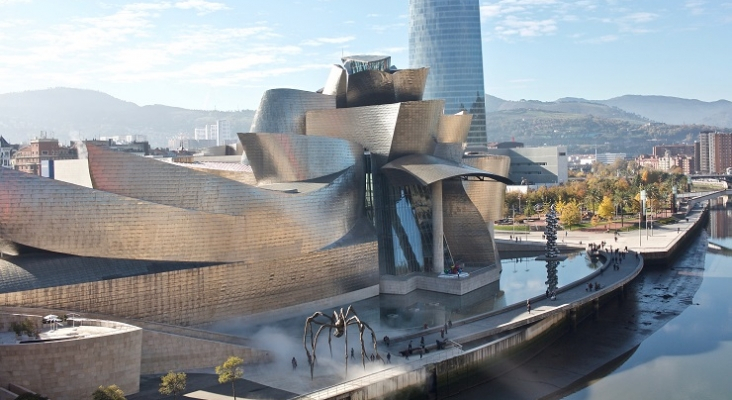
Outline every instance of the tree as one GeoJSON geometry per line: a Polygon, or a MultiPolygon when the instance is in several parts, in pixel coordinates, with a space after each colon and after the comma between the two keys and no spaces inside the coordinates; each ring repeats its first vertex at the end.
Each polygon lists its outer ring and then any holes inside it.
{"type": "Polygon", "coordinates": [[[243,363],[243,359],[235,356],[230,356],[222,365],[216,366],[215,371],[218,376],[219,383],[226,383],[231,382],[232,386],[232,393],[234,400],[236,400],[235,389],[235,381],[243,377],[243,369],[241,366],[243,363]]]}
{"type": "Polygon", "coordinates": [[[187,381],[187,375],[183,372],[179,372],[177,373],[171,370],[165,375],[161,377],[161,382],[159,388],[159,393],[166,395],[173,395],[174,399],[185,390],[187,381]]]}
{"type": "Polygon", "coordinates": [[[534,205],[534,203],[529,199],[527,199],[526,204],[524,208],[524,214],[528,217],[532,217],[534,214],[535,210],[533,209],[534,205]]]}
{"type": "Polygon", "coordinates": [[[599,217],[608,221],[612,219],[614,212],[614,206],[612,200],[609,196],[604,196],[603,199],[598,208],[598,213],[599,217]]]}
{"type": "Polygon", "coordinates": [[[566,227],[570,227],[577,224],[581,222],[581,213],[579,207],[574,201],[563,206],[560,218],[560,222],[566,227]]]}
{"type": "Polygon", "coordinates": [[[92,396],[93,400],[126,400],[124,393],[117,385],[112,385],[105,387],[101,386],[93,392],[92,396]]]}

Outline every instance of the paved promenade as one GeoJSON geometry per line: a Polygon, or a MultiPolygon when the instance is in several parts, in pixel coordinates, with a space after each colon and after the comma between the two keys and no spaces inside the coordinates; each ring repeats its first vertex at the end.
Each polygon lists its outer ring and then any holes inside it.
{"type": "MultiPolygon", "coordinates": [[[[443,339],[444,325],[414,332],[391,336],[389,347],[379,338],[379,352],[383,357],[391,353],[391,364],[375,363],[368,362],[366,373],[358,361],[349,360],[349,376],[360,374],[364,376],[341,383],[335,383],[342,378],[334,374],[330,376],[316,376],[316,380],[302,379],[302,373],[308,368],[304,364],[296,377],[294,373],[275,373],[265,365],[247,369],[246,376],[249,380],[290,393],[307,394],[307,399],[329,398],[349,390],[420,368],[427,364],[437,362],[469,350],[468,346],[482,343],[492,337],[532,323],[557,313],[594,301],[601,296],[624,286],[639,274],[643,266],[643,258],[635,254],[662,254],[674,248],[702,215],[702,208],[690,211],[687,218],[676,223],[655,228],[652,232],[638,231],[624,232],[615,237],[614,233],[560,232],[558,242],[586,248],[589,243],[599,244],[604,241],[606,250],[602,252],[607,261],[604,266],[583,279],[559,288],[556,299],[549,299],[542,294],[531,299],[531,312],[527,311],[525,302],[507,306],[502,309],[453,322],[443,339]],[[413,349],[419,349],[422,337],[429,352],[422,357],[416,352],[408,359],[403,354],[411,342],[413,349]],[[629,252],[615,267],[610,251],[610,247],[624,250],[627,245],[629,252]],[[447,349],[436,350],[436,342],[449,339],[447,349]],[[588,290],[588,283],[592,283],[594,290],[588,290]],[[599,284],[599,290],[594,289],[595,284],[599,284]]],[[[521,233],[523,244],[534,246],[545,242],[541,232],[521,233]]],[[[516,233],[496,231],[499,243],[504,239],[508,244],[509,236],[516,233]]],[[[217,398],[213,392],[208,398],[205,391],[197,391],[195,399],[217,398]]],[[[341,344],[334,344],[334,357],[340,353],[341,344]]],[[[321,344],[321,359],[327,353],[326,346],[321,344]]]]}

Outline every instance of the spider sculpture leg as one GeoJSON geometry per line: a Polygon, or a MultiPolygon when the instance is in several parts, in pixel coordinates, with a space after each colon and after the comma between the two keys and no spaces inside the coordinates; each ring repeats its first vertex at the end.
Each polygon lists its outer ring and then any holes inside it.
{"type": "Polygon", "coordinates": [[[346,313],[344,316],[345,319],[352,312],[353,316],[347,319],[345,325],[354,324],[358,326],[359,330],[361,346],[362,356],[362,363],[365,369],[365,358],[366,360],[365,344],[363,338],[364,329],[368,328],[371,333],[374,351],[377,357],[381,358],[378,353],[376,336],[372,328],[366,323],[361,321],[356,312],[351,306],[349,306],[346,313]]]}
{"type": "Polygon", "coordinates": [[[359,330],[361,346],[362,363],[365,369],[366,352],[365,349],[365,343],[363,337],[364,332],[367,328],[371,332],[371,336],[373,344],[373,348],[377,359],[381,358],[378,353],[376,336],[373,330],[367,323],[363,322],[359,319],[357,315],[354,315],[347,320],[347,325],[357,325],[359,330]]]}
{"type": "MultiPolygon", "coordinates": [[[[343,333],[345,341],[345,374],[347,378],[348,368],[348,344],[347,327],[347,323],[344,313],[343,315],[343,310],[341,309],[339,318],[343,323],[343,333]]],[[[350,307],[349,305],[349,309],[350,311],[350,307]]]]}
{"type": "MultiPolygon", "coordinates": [[[[304,329],[303,343],[307,356],[310,367],[311,379],[313,379],[314,371],[314,366],[316,362],[316,355],[317,341],[320,334],[324,328],[328,327],[330,333],[335,325],[332,318],[320,312],[316,312],[312,316],[307,318],[304,329]],[[331,323],[319,321],[315,319],[321,316],[327,318],[331,323]],[[320,326],[314,335],[312,325],[314,324],[320,325],[320,326]],[[310,337],[310,348],[308,348],[307,342],[308,334],[310,337]],[[312,356],[310,351],[310,350],[312,350],[312,356]]],[[[329,345],[332,357],[331,339],[329,334],[329,345]]]]}

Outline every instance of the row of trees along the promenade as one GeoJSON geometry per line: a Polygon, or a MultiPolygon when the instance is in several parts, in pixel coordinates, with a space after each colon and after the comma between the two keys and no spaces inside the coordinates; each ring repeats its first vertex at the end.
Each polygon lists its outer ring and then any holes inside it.
{"type": "MultiPolygon", "coordinates": [[[[232,383],[232,397],[236,400],[235,389],[235,381],[243,377],[243,359],[235,356],[231,356],[221,365],[215,367],[215,371],[218,376],[219,383],[232,383]]],[[[184,392],[187,384],[187,375],[183,372],[178,372],[170,371],[161,377],[161,382],[159,386],[159,393],[167,396],[172,394],[175,400],[184,392]]],[[[126,398],[123,391],[116,385],[101,386],[92,393],[92,400],[125,400],[126,398]]],[[[44,397],[33,394],[28,394],[27,400],[48,400],[44,397]]]]}
{"type": "Polygon", "coordinates": [[[504,216],[511,216],[513,211],[517,211],[515,219],[519,220],[540,213],[545,214],[552,203],[557,204],[557,211],[560,215],[560,222],[565,226],[577,225],[586,216],[592,215],[593,223],[598,224],[603,221],[611,221],[616,216],[620,217],[621,226],[624,225],[625,215],[637,216],[640,210],[640,190],[647,190],[646,208],[654,210],[671,209],[673,187],[676,187],[679,193],[686,191],[687,177],[677,168],[669,172],[640,168],[634,161],[618,160],[610,166],[595,162],[590,172],[570,172],[570,182],[551,187],[541,186],[526,193],[508,192],[505,197],[504,216]],[[542,205],[543,209],[536,209],[538,204],[542,205]]]}

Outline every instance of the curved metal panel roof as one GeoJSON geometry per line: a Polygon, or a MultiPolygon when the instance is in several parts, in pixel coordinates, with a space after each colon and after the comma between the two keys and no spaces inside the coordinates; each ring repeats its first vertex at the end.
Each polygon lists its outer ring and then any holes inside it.
{"type": "Polygon", "coordinates": [[[482,178],[486,178],[512,185],[512,181],[500,175],[485,171],[462,164],[458,164],[429,155],[422,154],[414,155],[405,156],[388,163],[381,168],[381,171],[395,181],[402,182],[405,174],[411,177],[420,184],[426,186],[435,182],[451,178],[471,176],[482,178]]]}
{"type": "Polygon", "coordinates": [[[273,132],[295,134],[305,134],[305,115],[308,110],[331,109],[336,109],[336,96],[323,94],[307,91],[291,89],[270,89],[263,94],[260,104],[254,116],[250,130],[252,132],[273,132]]]}
{"type": "Polygon", "coordinates": [[[363,147],[355,143],[342,139],[328,137],[267,133],[238,133],[239,137],[246,150],[247,158],[259,184],[266,183],[292,182],[318,179],[334,174],[354,165],[362,166],[363,160],[363,147]]]}

